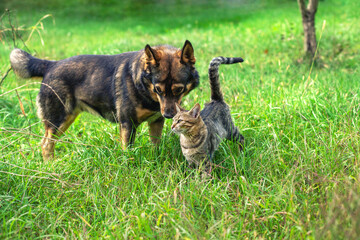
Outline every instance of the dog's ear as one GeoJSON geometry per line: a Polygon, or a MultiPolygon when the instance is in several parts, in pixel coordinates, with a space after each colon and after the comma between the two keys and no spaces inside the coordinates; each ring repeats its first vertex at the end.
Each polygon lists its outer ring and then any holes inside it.
{"type": "Polygon", "coordinates": [[[199,117],[201,108],[199,103],[196,103],[194,107],[189,111],[189,113],[192,117],[197,118],[199,117]]]}
{"type": "Polygon", "coordinates": [[[160,53],[154,49],[150,47],[151,46],[147,44],[145,47],[145,54],[147,63],[149,63],[153,65],[158,65],[158,64],[160,60],[160,53]]]}
{"type": "Polygon", "coordinates": [[[180,62],[183,64],[189,63],[191,64],[195,64],[196,60],[194,56],[194,50],[190,41],[186,40],[184,45],[181,51],[181,55],[180,62]]]}
{"type": "Polygon", "coordinates": [[[180,106],[176,101],[175,103],[176,111],[177,113],[183,111],[185,111],[185,109],[180,106]]]}

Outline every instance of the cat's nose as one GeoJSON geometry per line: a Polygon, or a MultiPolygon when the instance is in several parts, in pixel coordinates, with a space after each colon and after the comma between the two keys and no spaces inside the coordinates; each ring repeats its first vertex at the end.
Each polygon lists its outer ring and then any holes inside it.
{"type": "Polygon", "coordinates": [[[169,131],[173,134],[178,134],[178,130],[175,125],[172,125],[171,127],[171,131],[169,131]]]}

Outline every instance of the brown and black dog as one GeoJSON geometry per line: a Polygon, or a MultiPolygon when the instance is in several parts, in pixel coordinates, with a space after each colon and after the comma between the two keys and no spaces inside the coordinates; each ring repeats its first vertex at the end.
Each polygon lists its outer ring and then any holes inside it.
{"type": "Polygon", "coordinates": [[[199,76],[194,66],[195,62],[194,50],[190,42],[186,41],[182,49],[178,49],[167,45],[151,47],[147,45],[143,50],[115,55],[80,55],[57,61],[51,61],[35,58],[23,50],[15,49],[11,52],[10,57],[11,66],[17,75],[24,78],[41,76],[43,79],[37,99],[38,115],[44,123],[45,133],[42,143],[42,153],[45,160],[54,157],[54,150],[56,138],[60,137],[73,122],[80,112],[85,111],[97,114],[108,120],[120,123],[120,132],[123,148],[129,144],[133,143],[137,127],[144,121],[149,121],[149,130],[152,142],[158,143],[161,135],[165,118],[172,118],[176,113],[175,103],[180,103],[183,96],[185,96],[199,84],[199,76]]]}

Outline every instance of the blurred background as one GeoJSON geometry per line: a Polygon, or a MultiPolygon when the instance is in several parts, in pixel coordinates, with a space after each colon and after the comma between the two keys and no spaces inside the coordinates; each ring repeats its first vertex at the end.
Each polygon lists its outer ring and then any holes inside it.
{"type": "MultiPolygon", "coordinates": [[[[303,33],[300,11],[296,0],[226,0],[194,1],[188,0],[152,1],[118,1],[80,0],[74,1],[64,0],[47,1],[33,0],[28,1],[6,0],[0,3],[3,14],[1,21],[3,28],[28,29],[17,33],[25,39],[33,28],[37,28],[27,45],[35,51],[43,52],[57,59],[76,54],[92,53],[97,54],[111,54],[143,48],[145,44],[155,45],[160,44],[169,44],[179,47],[187,39],[193,42],[198,58],[208,54],[218,55],[235,54],[245,57],[250,60],[254,57],[259,60],[265,61],[268,56],[297,60],[302,57],[302,43],[303,33]],[[41,25],[35,25],[43,16],[49,16],[41,20],[41,25]],[[5,13],[5,9],[9,9],[9,16],[5,13]],[[12,17],[12,27],[8,25],[12,17]]],[[[323,33],[323,40],[320,47],[327,50],[322,51],[322,57],[327,58],[326,65],[331,64],[335,57],[337,61],[346,61],[345,56],[350,53],[350,62],[359,48],[357,31],[354,26],[358,25],[357,10],[359,5],[356,1],[344,0],[340,1],[324,0],[320,2],[316,18],[316,27],[318,36],[323,33]],[[326,31],[322,31],[325,20],[327,24],[326,31]]],[[[11,31],[2,31],[1,40],[4,50],[11,49],[14,45],[11,31]]],[[[14,43],[21,47],[21,41],[14,43]]]]}

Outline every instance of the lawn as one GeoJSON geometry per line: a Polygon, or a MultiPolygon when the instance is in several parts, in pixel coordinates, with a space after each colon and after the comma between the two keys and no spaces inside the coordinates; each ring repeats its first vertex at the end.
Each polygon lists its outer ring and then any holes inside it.
{"type": "Polygon", "coordinates": [[[80,116],[56,145],[56,159],[48,162],[43,162],[39,143],[45,130],[36,114],[35,98],[38,92],[40,79],[28,80],[18,79],[11,70],[0,86],[0,239],[108,239],[356,239],[360,234],[360,115],[360,20],[359,16],[360,2],[348,0],[320,0],[316,21],[319,49],[317,61],[312,64],[303,57],[303,36],[300,12],[295,0],[219,1],[114,1],[83,0],[69,1],[14,0],[1,2],[1,30],[11,28],[6,8],[10,9],[12,27],[22,29],[14,42],[10,31],[2,32],[0,43],[0,75],[4,76],[10,66],[9,53],[14,46],[27,50],[38,57],[57,60],[80,54],[115,54],[142,49],[147,45],[167,44],[181,48],[186,39],[191,41],[195,49],[196,65],[200,75],[200,86],[184,98],[183,106],[190,109],[197,101],[203,106],[210,98],[207,70],[210,60],[215,56],[244,57],[245,63],[220,67],[221,86],[235,122],[245,138],[245,150],[239,154],[236,144],[223,141],[214,158],[215,168],[210,179],[204,179],[194,170],[189,170],[179,144],[179,138],[170,132],[171,120],[166,120],[159,149],[153,147],[149,139],[147,123],[140,126],[134,146],[124,151],[120,147],[118,125],[86,113],[80,116]]]}

